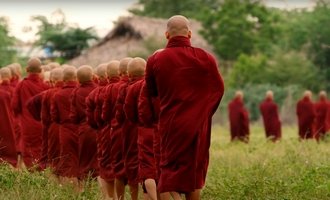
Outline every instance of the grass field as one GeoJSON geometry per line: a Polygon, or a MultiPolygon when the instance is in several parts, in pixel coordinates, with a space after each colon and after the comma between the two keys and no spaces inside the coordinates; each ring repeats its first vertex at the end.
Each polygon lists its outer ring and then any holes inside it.
{"type": "MultiPolygon", "coordinates": [[[[280,200],[325,200],[330,199],[330,142],[322,142],[318,144],[314,141],[298,142],[296,128],[288,127],[283,127],[283,140],[279,143],[274,144],[265,141],[263,130],[261,126],[255,125],[251,127],[251,139],[250,144],[234,143],[229,143],[229,134],[227,129],[219,126],[214,125],[213,130],[210,164],[207,183],[202,195],[203,200],[280,200]]],[[[30,174],[26,172],[15,173],[6,166],[0,166],[0,199],[20,199],[24,200],[45,199],[96,199],[101,199],[96,182],[91,184],[91,189],[79,195],[75,193],[71,187],[58,185],[53,181],[48,180],[47,176],[49,172],[30,174]]]]}

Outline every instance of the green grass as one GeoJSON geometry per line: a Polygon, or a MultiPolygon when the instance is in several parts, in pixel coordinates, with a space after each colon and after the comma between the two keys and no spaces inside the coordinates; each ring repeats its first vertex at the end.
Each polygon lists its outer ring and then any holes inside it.
{"type": "MultiPolygon", "coordinates": [[[[274,144],[265,140],[262,126],[255,125],[251,127],[251,139],[250,144],[236,143],[229,143],[229,136],[228,129],[220,126],[214,126],[212,138],[211,157],[207,183],[202,195],[203,200],[281,200],[298,200],[302,199],[311,200],[322,200],[330,199],[330,142],[322,142],[318,144],[314,141],[299,142],[297,138],[297,132],[296,128],[288,127],[284,127],[283,131],[283,139],[281,142],[274,144]]],[[[0,166],[0,199],[44,200],[67,199],[73,200],[94,199],[101,199],[98,188],[97,183],[92,182],[91,189],[81,194],[76,194],[71,186],[60,186],[56,183],[48,179],[49,172],[35,173],[31,174],[27,172],[14,172],[7,166],[0,166]]]]}

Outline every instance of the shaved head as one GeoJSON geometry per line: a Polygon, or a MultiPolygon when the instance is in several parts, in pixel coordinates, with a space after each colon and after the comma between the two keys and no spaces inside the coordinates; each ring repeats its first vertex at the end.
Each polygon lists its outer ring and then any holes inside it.
{"type": "Polygon", "coordinates": [[[71,66],[67,66],[63,68],[63,81],[76,81],[77,77],[76,71],[77,71],[75,67],[71,66]]]}
{"type": "Polygon", "coordinates": [[[240,90],[238,91],[236,91],[235,96],[235,98],[243,99],[244,95],[244,93],[240,90]]]}
{"type": "Polygon", "coordinates": [[[120,75],[127,75],[127,68],[128,64],[132,59],[131,57],[127,57],[120,60],[119,68],[119,71],[120,75]]]}
{"type": "Polygon", "coordinates": [[[266,92],[266,98],[273,99],[273,91],[269,90],[266,92]]]}
{"type": "Polygon", "coordinates": [[[77,71],[77,77],[79,82],[82,83],[89,81],[92,81],[93,79],[93,68],[91,66],[87,65],[82,65],[84,66],[80,66],[77,71]]]}
{"type": "Polygon", "coordinates": [[[308,98],[311,99],[312,97],[312,92],[309,90],[307,90],[305,91],[303,96],[308,98]]]}
{"type": "Polygon", "coordinates": [[[319,96],[321,98],[327,98],[327,94],[326,91],[320,91],[319,96]]]}
{"type": "Polygon", "coordinates": [[[168,19],[167,26],[167,30],[165,34],[167,39],[177,36],[191,37],[191,31],[189,27],[189,20],[185,17],[181,15],[175,15],[168,19]]]}
{"type": "Polygon", "coordinates": [[[103,63],[99,65],[98,65],[96,69],[95,68],[95,73],[98,77],[102,79],[106,79],[107,77],[107,63],[103,63]]]}
{"type": "Polygon", "coordinates": [[[128,65],[128,73],[130,77],[139,77],[144,75],[145,74],[146,62],[145,60],[139,57],[136,57],[131,60],[128,65]]]}
{"type": "Polygon", "coordinates": [[[7,68],[8,66],[11,71],[12,76],[15,77],[20,78],[22,74],[22,68],[20,64],[18,63],[15,63],[8,65],[7,68]]]}
{"type": "Polygon", "coordinates": [[[51,70],[57,68],[62,66],[58,63],[56,62],[52,62],[47,64],[51,70]]]}
{"type": "Polygon", "coordinates": [[[41,65],[41,68],[43,72],[46,72],[51,71],[51,68],[47,65],[41,65]]]}
{"type": "Polygon", "coordinates": [[[40,59],[36,58],[32,58],[28,61],[27,66],[27,72],[32,73],[40,73],[42,71],[41,67],[41,63],[40,59]]]}
{"type": "Polygon", "coordinates": [[[55,82],[62,81],[63,79],[63,69],[61,68],[53,68],[55,69],[51,70],[50,75],[50,80],[55,82]]]}
{"type": "Polygon", "coordinates": [[[115,77],[119,76],[119,68],[120,62],[117,60],[113,60],[109,62],[107,66],[107,74],[109,78],[115,77]]]}
{"type": "Polygon", "coordinates": [[[2,80],[10,80],[12,78],[11,71],[9,67],[4,67],[0,69],[0,75],[2,78],[2,80]]]}

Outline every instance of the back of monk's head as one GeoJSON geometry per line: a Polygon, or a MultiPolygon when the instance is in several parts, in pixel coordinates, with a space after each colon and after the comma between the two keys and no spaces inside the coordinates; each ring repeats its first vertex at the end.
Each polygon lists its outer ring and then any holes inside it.
{"type": "Polygon", "coordinates": [[[319,96],[320,99],[326,99],[327,97],[327,95],[326,91],[320,91],[319,96]]]}
{"type": "Polygon", "coordinates": [[[20,64],[18,63],[13,63],[7,66],[8,67],[9,67],[11,71],[12,77],[20,78],[22,74],[22,68],[20,64]]]}
{"type": "Polygon", "coordinates": [[[94,80],[93,79],[93,68],[91,66],[87,65],[83,65],[79,67],[77,71],[77,76],[78,80],[80,83],[84,83],[90,81],[94,80]]]}
{"type": "Polygon", "coordinates": [[[55,68],[51,70],[50,75],[50,80],[54,82],[62,81],[63,79],[63,69],[61,68],[55,68]]]}
{"type": "Polygon", "coordinates": [[[40,59],[36,58],[32,58],[28,61],[27,66],[27,68],[26,69],[28,73],[41,73],[42,69],[41,68],[41,63],[40,59]]]}
{"type": "Polygon", "coordinates": [[[169,39],[173,37],[178,36],[191,37],[191,31],[189,27],[189,20],[185,17],[181,15],[175,15],[168,19],[167,26],[167,30],[165,34],[166,38],[169,39]]]}
{"type": "Polygon", "coordinates": [[[105,63],[101,63],[103,64],[98,65],[95,70],[95,74],[99,77],[98,78],[102,80],[102,79],[106,79],[107,77],[107,65],[109,64],[105,63]]]}
{"type": "Polygon", "coordinates": [[[50,62],[52,63],[48,63],[47,65],[50,69],[51,70],[62,66],[58,63],[56,62],[50,62]]]}
{"type": "Polygon", "coordinates": [[[42,72],[46,72],[51,71],[51,69],[49,65],[41,65],[42,72]]]}
{"type": "Polygon", "coordinates": [[[4,67],[0,69],[0,74],[2,78],[3,82],[5,80],[9,80],[8,81],[12,78],[11,71],[9,67],[4,67]]]}
{"type": "Polygon", "coordinates": [[[124,58],[120,60],[119,69],[119,73],[122,77],[122,75],[127,75],[127,68],[128,64],[132,59],[131,57],[128,57],[124,58]]]}
{"type": "Polygon", "coordinates": [[[268,90],[266,93],[266,98],[271,99],[273,99],[273,94],[274,96],[273,91],[269,90],[268,90]]]}
{"type": "Polygon", "coordinates": [[[305,91],[303,96],[306,98],[311,99],[312,97],[312,92],[309,90],[307,90],[305,91]]]}
{"type": "Polygon", "coordinates": [[[119,76],[119,66],[120,62],[117,60],[113,60],[109,62],[107,66],[107,74],[108,78],[116,77],[119,76]]]}
{"type": "Polygon", "coordinates": [[[67,66],[63,68],[63,81],[76,81],[77,77],[76,71],[77,71],[75,67],[73,66],[67,66]]]}
{"type": "Polygon", "coordinates": [[[139,77],[144,76],[145,72],[146,65],[146,61],[143,59],[139,57],[136,57],[131,60],[128,65],[128,73],[130,77],[139,77]]]}
{"type": "Polygon", "coordinates": [[[235,96],[235,98],[241,99],[242,100],[244,96],[244,94],[241,90],[237,90],[239,91],[236,91],[235,96]]]}

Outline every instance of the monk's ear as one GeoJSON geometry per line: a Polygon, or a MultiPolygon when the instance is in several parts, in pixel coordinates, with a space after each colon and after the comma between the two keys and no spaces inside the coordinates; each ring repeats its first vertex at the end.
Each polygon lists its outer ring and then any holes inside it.
{"type": "Polygon", "coordinates": [[[170,35],[168,31],[166,31],[165,34],[166,39],[170,39],[170,35]]]}
{"type": "Polygon", "coordinates": [[[188,34],[188,38],[191,38],[192,34],[192,33],[189,29],[188,34]]]}

